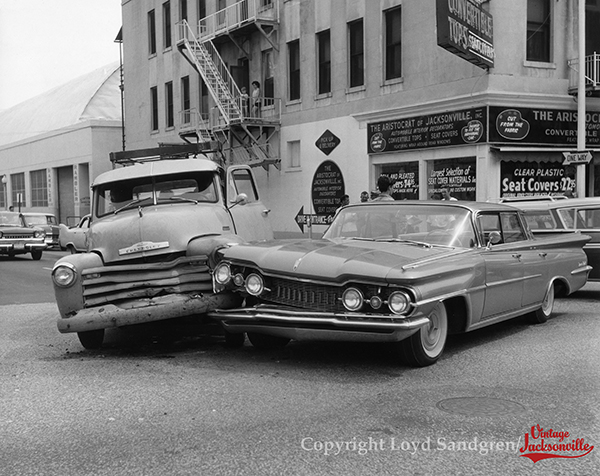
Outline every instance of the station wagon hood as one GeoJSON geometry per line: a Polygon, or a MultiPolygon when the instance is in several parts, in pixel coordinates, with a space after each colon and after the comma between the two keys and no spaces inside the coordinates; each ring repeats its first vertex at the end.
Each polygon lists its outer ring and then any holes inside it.
{"type": "Polygon", "coordinates": [[[146,207],[140,210],[136,209],[129,210],[105,217],[94,222],[90,228],[90,234],[89,238],[92,245],[91,250],[101,253],[105,263],[125,261],[143,257],[186,251],[190,240],[197,237],[207,235],[220,235],[234,233],[224,211],[216,205],[203,205],[197,206],[193,214],[188,213],[182,214],[177,214],[177,206],[166,206],[146,207]]]}
{"type": "Polygon", "coordinates": [[[356,240],[333,241],[327,240],[301,240],[297,241],[278,241],[276,245],[268,242],[235,246],[226,251],[225,257],[240,263],[254,263],[265,273],[280,274],[302,278],[316,278],[320,280],[345,280],[353,276],[387,278],[398,278],[405,272],[402,267],[426,260],[437,260],[452,253],[456,253],[456,249],[437,247],[424,247],[394,242],[368,242],[356,240]]]}

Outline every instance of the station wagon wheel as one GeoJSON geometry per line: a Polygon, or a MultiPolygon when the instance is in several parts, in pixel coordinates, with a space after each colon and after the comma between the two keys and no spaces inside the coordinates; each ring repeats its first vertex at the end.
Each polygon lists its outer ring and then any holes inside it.
{"type": "Polygon", "coordinates": [[[410,365],[420,367],[428,366],[434,363],[439,359],[443,352],[448,334],[448,322],[446,306],[442,303],[438,303],[429,316],[430,321],[429,325],[423,327],[417,332],[399,343],[400,349],[405,361],[410,365]]]}
{"type": "Polygon", "coordinates": [[[548,288],[545,296],[542,302],[542,306],[533,313],[531,315],[531,322],[535,324],[540,324],[546,322],[552,313],[555,299],[555,292],[554,285],[555,284],[551,283],[548,288]]]}
{"type": "Polygon", "coordinates": [[[289,343],[290,339],[282,337],[256,333],[252,332],[247,332],[248,338],[252,345],[258,349],[265,350],[275,349],[283,347],[289,343]]]}
{"type": "Polygon", "coordinates": [[[82,345],[85,349],[92,350],[99,349],[102,345],[104,337],[104,329],[95,330],[82,332],[78,332],[78,336],[80,341],[82,345]]]}
{"type": "Polygon", "coordinates": [[[33,250],[35,251],[31,251],[32,259],[35,260],[40,260],[43,252],[40,250],[33,250]]]}

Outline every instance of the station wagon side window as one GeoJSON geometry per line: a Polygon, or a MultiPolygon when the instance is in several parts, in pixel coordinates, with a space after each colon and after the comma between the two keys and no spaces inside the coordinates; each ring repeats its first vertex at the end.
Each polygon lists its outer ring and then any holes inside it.
{"type": "Polygon", "coordinates": [[[559,208],[558,213],[561,219],[565,225],[565,228],[569,229],[573,229],[575,225],[575,210],[572,208],[566,208],[564,209],[560,209],[559,208]]]}
{"type": "Polygon", "coordinates": [[[582,209],[577,211],[576,218],[577,216],[577,229],[600,229],[600,209],[582,209]]]}
{"type": "Polygon", "coordinates": [[[259,200],[257,189],[250,171],[246,169],[236,169],[231,172],[228,187],[228,198],[230,202],[235,201],[236,196],[242,193],[246,194],[248,198],[248,202],[253,202],[259,200]]]}

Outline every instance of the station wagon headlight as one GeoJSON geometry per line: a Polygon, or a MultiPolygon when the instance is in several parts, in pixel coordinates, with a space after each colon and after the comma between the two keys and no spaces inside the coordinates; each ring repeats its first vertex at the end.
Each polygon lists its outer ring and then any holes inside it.
{"type": "Polygon", "coordinates": [[[364,301],[364,297],[361,291],[356,288],[350,287],[345,290],[342,296],[342,302],[345,308],[350,311],[357,311],[361,309],[363,305],[364,301]]]}
{"type": "Polygon", "coordinates": [[[389,308],[394,314],[402,314],[406,313],[409,308],[410,304],[410,297],[404,292],[400,291],[396,291],[389,295],[387,303],[389,308]]]}
{"type": "Polygon", "coordinates": [[[76,273],[75,269],[71,266],[65,265],[58,265],[52,272],[52,277],[53,281],[57,286],[62,287],[69,287],[75,282],[76,278],[76,273]]]}
{"type": "Polygon", "coordinates": [[[231,279],[231,271],[230,266],[226,263],[220,263],[215,269],[213,275],[216,282],[221,285],[226,285],[231,279]]]}
{"type": "Polygon", "coordinates": [[[34,238],[41,238],[45,237],[45,232],[43,231],[37,230],[35,231],[34,232],[34,238]]]}
{"type": "Polygon", "coordinates": [[[259,275],[255,273],[252,273],[247,276],[245,286],[247,293],[254,296],[259,296],[265,290],[264,282],[263,278],[259,275]]]}

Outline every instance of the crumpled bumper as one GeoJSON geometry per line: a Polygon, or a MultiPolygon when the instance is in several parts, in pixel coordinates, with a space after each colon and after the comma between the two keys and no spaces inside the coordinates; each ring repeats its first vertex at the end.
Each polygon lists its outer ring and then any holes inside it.
{"type": "Polygon", "coordinates": [[[242,303],[240,297],[233,293],[221,293],[200,295],[176,294],[127,302],[118,306],[113,304],[106,304],[92,308],[81,309],[71,316],[65,318],[59,317],[57,321],[58,330],[62,333],[80,332],[139,324],[188,316],[205,314],[218,308],[229,308],[238,306],[242,303]]]}
{"type": "Polygon", "coordinates": [[[245,332],[254,332],[289,338],[297,340],[329,340],[367,342],[395,342],[405,339],[430,323],[429,319],[425,316],[401,318],[384,318],[374,319],[373,315],[353,313],[331,313],[277,308],[277,307],[261,305],[253,307],[230,309],[218,309],[208,313],[209,317],[220,321],[228,332],[234,333],[245,332]]]}

